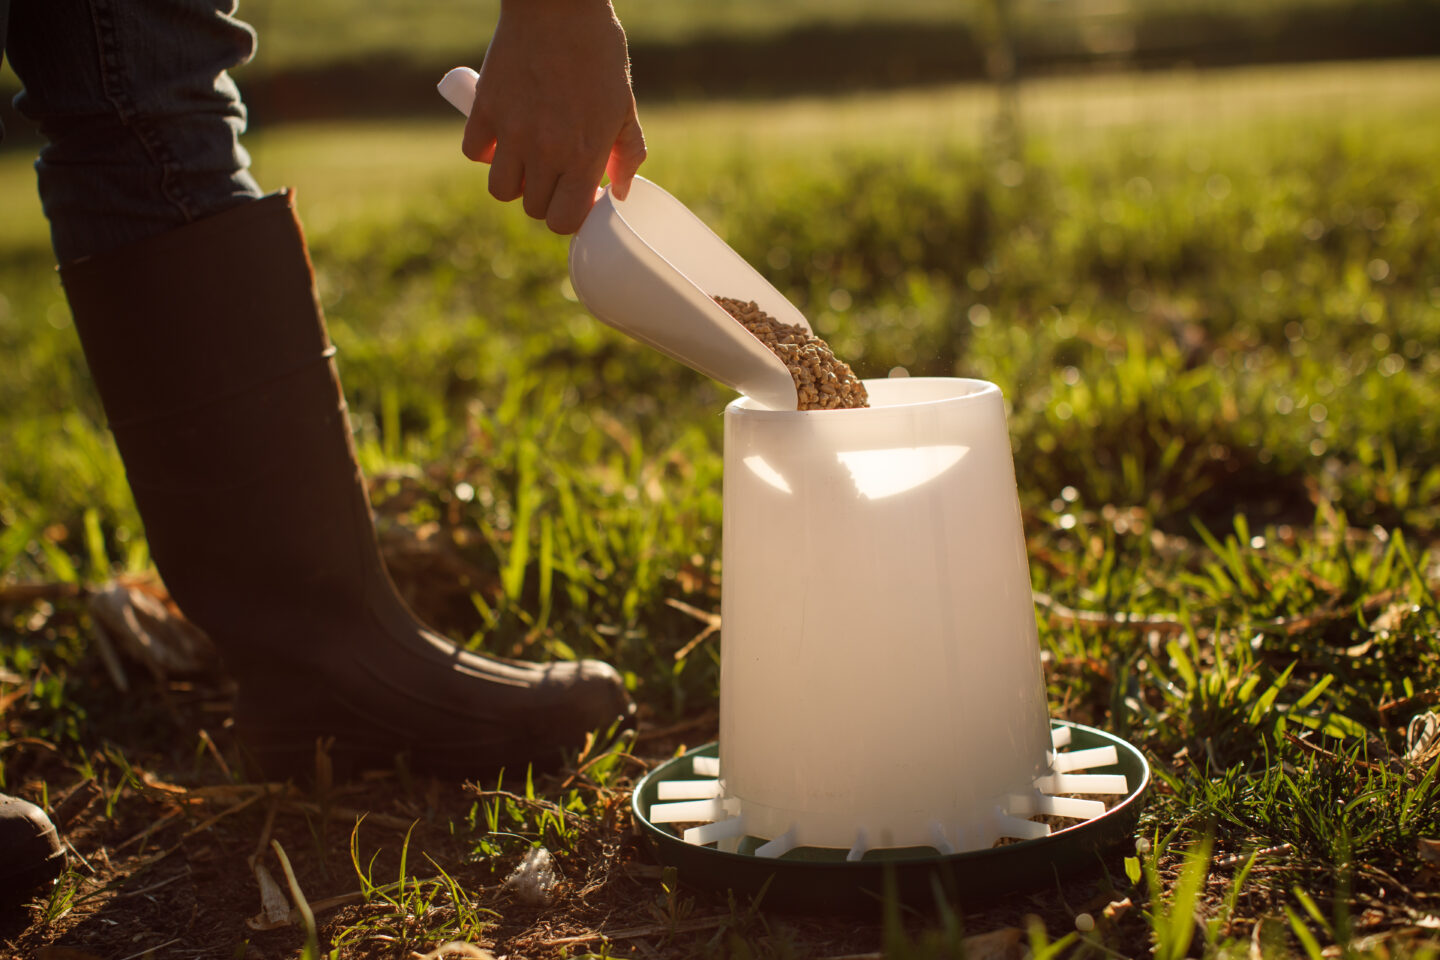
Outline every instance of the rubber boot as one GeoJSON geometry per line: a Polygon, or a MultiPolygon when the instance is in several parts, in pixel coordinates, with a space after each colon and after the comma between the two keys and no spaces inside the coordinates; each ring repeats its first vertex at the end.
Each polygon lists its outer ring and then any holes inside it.
{"type": "Polygon", "coordinates": [[[419,622],[400,598],[383,563],[300,224],[288,192],[257,200],[120,250],[64,266],[60,271],[86,357],[117,443],[157,568],[184,614],[214,639],[238,685],[236,724],[243,743],[270,777],[313,772],[317,739],[332,739],[330,758],[341,773],[394,766],[402,754],[414,772],[460,777],[551,762],[595,731],[629,719],[634,711],[617,671],[598,660],[524,665],[467,653],[419,622]]]}
{"type": "Polygon", "coordinates": [[[41,808],[24,800],[0,794],[0,913],[12,909],[38,893],[58,876],[65,866],[65,855],[54,826],[41,808]]]}

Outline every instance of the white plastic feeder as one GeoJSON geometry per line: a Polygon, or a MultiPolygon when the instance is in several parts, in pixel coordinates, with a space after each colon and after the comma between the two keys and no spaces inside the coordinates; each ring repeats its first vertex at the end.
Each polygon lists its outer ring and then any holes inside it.
{"type": "MultiPolygon", "coordinates": [[[[927,848],[944,857],[987,850],[1003,839],[1040,840],[1052,832],[1044,817],[1086,823],[1106,816],[1106,804],[1074,794],[1137,795],[1145,783],[1143,758],[1122,758],[1143,773],[1137,786],[1123,774],[1079,772],[1125,765],[1114,743],[1066,753],[1072,726],[1052,727],[1048,713],[1022,524],[1003,400],[995,384],[964,378],[898,378],[866,381],[869,408],[799,412],[793,380],[782,362],[711,299],[716,295],[754,301],[774,318],[810,329],[802,313],[673,196],[639,176],[622,202],[606,188],[570,245],[570,280],[580,300],[597,318],[743,394],[725,408],[721,697],[719,756],[695,756],[688,778],[667,763],[663,778],[636,789],[647,798],[642,823],[677,825],[685,845],[777,859],[798,848],[844,851],[844,860],[861,861],[873,850],[927,848]]],[[[474,97],[475,72],[457,67],[440,83],[441,94],[466,113],[474,97]]]]}
{"type": "Polygon", "coordinates": [[[866,381],[871,407],[844,411],[774,411],[741,397],[725,411],[720,761],[722,793],[754,837],[788,838],[796,845],[850,848],[932,846],[945,853],[991,846],[1000,836],[1015,836],[1009,797],[1028,795],[1050,770],[1051,740],[1027,560],[1002,397],[994,384],[964,379],[898,378],[866,381]]]}

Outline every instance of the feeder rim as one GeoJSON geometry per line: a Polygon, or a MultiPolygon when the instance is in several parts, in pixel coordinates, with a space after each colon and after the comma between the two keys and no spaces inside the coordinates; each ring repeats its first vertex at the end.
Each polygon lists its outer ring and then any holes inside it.
{"type": "MultiPolygon", "coordinates": [[[[1077,722],[1050,718],[1050,729],[1065,727],[1105,745],[1113,745],[1139,773],[1123,799],[1101,816],[1057,830],[1045,837],[1016,841],[1005,845],[951,854],[936,853],[887,858],[883,861],[833,862],[757,858],[752,854],[725,851],[709,847],[687,846],[706,860],[743,864],[762,864],[771,869],[811,875],[842,874],[885,865],[896,869],[937,863],[968,864],[973,866],[1032,853],[1039,854],[1065,844],[1071,838],[1090,834],[1103,825],[1136,817],[1145,800],[1152,778],[1151,768],[1142,751],[1116,734],[1077,722]]],[[[650,820],[641,800],[647,784],[674,776],[677,765],[690,757],[718,757],[718,742],[711,742],[692,749],[649,772],[634,788],[631,798],[631,813],[653,841],[675,848],[688,849],[682,839],[664,831],[650,820]]]]}
{"type": "Polygon", "coordinates": [[[889,404],[880,407],[801,410],[785,410],[763,407],[752,397],[741,395],[726,405],[726,413],[761,418],[788,418],[843,414],[854,415],[868,412],[896,410],[946,404],[982,402],[1002,395],[999,386],[993,382],[974,378],[940,377],[881,377],[862,380],[862,384],[885,383],[900,380],[912,383],[928,383],[941,382],[950,384],[974,386],[973,391],[950,396],[889,404]]]}

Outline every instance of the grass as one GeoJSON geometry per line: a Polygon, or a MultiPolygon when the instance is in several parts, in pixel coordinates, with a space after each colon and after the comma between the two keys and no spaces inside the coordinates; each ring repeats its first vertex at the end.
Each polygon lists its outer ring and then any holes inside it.
{"type": "MultiPolygon", "coordinates": [[[[456,786],[406,776],[272,794],[237,779],[221,678],[137,684],[143,696],[118,694],[99,665],[84,589],[149,567],[140,527],[86,377],[33,210],[0,222],[0,348],[7,361],[0,387],[0,591],[0,787],[48,802],[82,859],[14,943],[21,954],[51,943],[120,952],[112,927],[144,933],[128,953],[177,940],[192,955],[299,955],[307,946],[303,917],[255,931],[258,862],[315,915],[317,950],[343,957],[410,956],[459,939],[515,956],[947,956],[982,931],[1025,940],[1035,956],[1431,956],[1438,884],[1426,842],[1440,836],[1435,751],[1407,751],[1406,725],[1439,701],[1440,344],[1440,91],[1434,64],[1403,64],[1035,83],[1022,96],[1023,141],[1014,153],[990,138],[994,99],[979,89],[652,110],[647,174],[683,198],[795,302],[858,372],[984,376],[1005,391],[1053,714],[1114,730],[1145,749],[1158,779],[1136,846],[1106,877],[1015,902],[853,918],[793,918],[695,893],[651,865],[628,830],[627,791],[646,765],[713,736],[720,642],[714,636],[676,658],[706,626],[669,602],[718,611],[721,388],[591,321],[567,288],[563,242],[487,199],[449,124],[278,129],[250,144],[262,181],[296,184],[392,566],[413,603],[455,638],[504,654],[608,656],[624,670],[645,710],[638,739],[578,757],[558,776],[456,786]],[[525,901],[506,878],[537,844],[551,852],[560,881],[550,906],[525,901]],[[473,594],[415,560],[421,537],[430,557],[472,574],[473,594]]],[[[24,184],[23,158],[2,156],[0,191],[24,184]]]]}
{"type": "MultiPolygon", "coordinates": [[[[379,53],[427,62],[437,57],[479,55],[487,43],[500,7],[497,0],[374,0],[361,8],[352,0],[325,0],[299,5],[273,0],[244,0],[237,15],[257,28],[262,39],[260,64],[267,69],[361,60],[379,53]]],[[[803,26],[909,22],[976,25],[989,16],[989,4],[982,2],[956,3],[951,0],[894,0],[883,4],[870,0],[795,0],[782,4],[745,0],[724,0],[703,4],[676,4],[658,0],[616,0],[614,5],[634,43],[681,43],[701,37],[769,37],[803,26]]],[[[1157,12],[1202,11],[1211,15],[1238,12],[1252,15],[1262,25],[1265,17],[1294,9],[1322,10],[1338,5],[1339,0],[1269,0],[1258,8],[1231,0],[1144,0],[1118,8],[1021,0],[1008,4],[1010,14],[1022,28],[1057,22],[1113,21],[1157,12]]]]}

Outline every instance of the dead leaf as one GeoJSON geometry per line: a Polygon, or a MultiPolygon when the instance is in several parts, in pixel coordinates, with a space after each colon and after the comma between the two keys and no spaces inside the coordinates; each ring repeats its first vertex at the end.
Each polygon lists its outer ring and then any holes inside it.
{"type": "Polygon", "coordinates": [[[112,581],[89,597],[87,604],[90,611],[122,652],[142,664],[159,680],[174,676],[192,676],[214,669],[218,663],[218,656],[208,637],[198,628],[170,609],[162,599],[138,586],[117,581],[112,581]]]}
{"type": "Polygon", "coordinates": [[[263,863],[256,860],[253,865],[253,872],[260,890],[262,908],[259,914],[246,920],[246,926],[253,930],[264,931],[289,926],[291,906],[288,899],[263,863]]]}
{"type": "Polygon", "coordinates": [[[1133,909],[1133,903],[1129,897],[1120,900],[1111,902],[1103,909],[1103,916],[1108,920],[1113,921],[1122,917],[1133,909]]]}
{"type": "Polygon", "coordinates": [[[1418,852],[1422,860],[1433,865],[1440,865],[1440,840],[1424,838],[1418,838],[1418,852]]]}
{"type": "Polygon", "coordinates": [[[1440,714],[1430,712],[1414,716],[1407,727],[1406,751],[1403,757],[1406,761],[1418,766],[1428,766],[1440,752],[1440,714]]]}
{"type": "Polygon", "coordinates": [[[35,955],[35,960],[104,960],[99,956],[89,951],[76,948],[57,946],[46,946],[39,949],[35,955]]]}
{"type": "Polygon", "coordinates": [[[1025,937],[1023,931],[1014,927],[1008,927],[993,931],[964,938],[962,945],[962,955],[969,960],[1018,960],[1023,955],[1025,937]]]}
{"type": "Polygon", "coordinates": [[[1371,622],[1370,627],[1371,633],[1393,632],[1399,630],[1403,625],[1406,618],[1413,613],[1418,612],[1419,607],[1411,603],[1398,603],[1391,604],[1371,622]]]}
{"type": "Polygon", "coordinates": [[[449,957],[458,957],[467,960],[494,960],[494,954],[466,942],[447,942],[424,954],[411,953],[412,960],[444,960],[449,957]]]}
{"type": "Polygon", "coordinates": [[[188,789],[162,780],[155,775],[145,770],[138,770],[139,776],[144,786],[148,789],[167,794],[176,795],[188,795],[188,789]]]}
{"type": "Polygon", "coordinates": [[[1258,920],[1252,929],[1248,953],[1249,960],[1265,960],[1265,947],[1263,931],[1264,919],[1258,920]]]}
{"type": "Polygon", "coordinates": [[[0,697],[0,718],[4,715],[12,705],[28,696],[31,690],[31,684],[24,684],[15,690],[0,697]]]}

